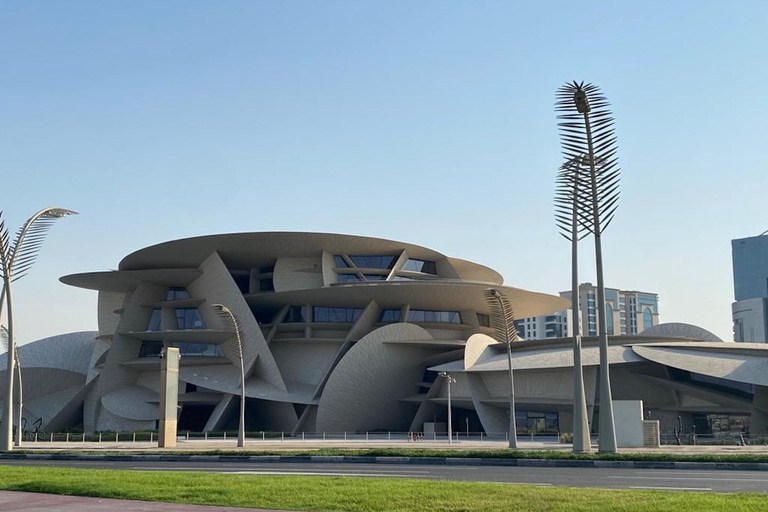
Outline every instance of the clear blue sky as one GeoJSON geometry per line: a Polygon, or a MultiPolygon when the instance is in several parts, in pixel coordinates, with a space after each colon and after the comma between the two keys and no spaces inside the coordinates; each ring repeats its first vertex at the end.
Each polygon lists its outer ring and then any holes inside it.
{"type": "MultiPolygon", "coordinates": [[[[622,170],[622,204],[604,239],[607,285],[660,293],[661,320],[695,323],[731,339],[730,305],[733,295],[729,240],[766,231],[768,80],[768,5],[764,2],[675,2],[347,1],[209,1],[5,1],[0,6],[0,206],[13,229],[39,207],[56,204],[82,213],[55,226],[34,271],[16,286],[19,341],[96,327],[96,293],[67,287],[56,280],[63,274],[114,268],[127,253],[168,239],[222,232],[277,230],[328,231],[386,237],[420,244],[499,269],[511,286],[556,293],[569,287],[569,247],[555,230],[551,203],[554,173],[561,160],[553,105],[555,89],[568,80],[586,80],[600,85],[614,106],[622,170]]],[[[583,250],[582,281],[594,280],[588,242],[583,250]]]]}

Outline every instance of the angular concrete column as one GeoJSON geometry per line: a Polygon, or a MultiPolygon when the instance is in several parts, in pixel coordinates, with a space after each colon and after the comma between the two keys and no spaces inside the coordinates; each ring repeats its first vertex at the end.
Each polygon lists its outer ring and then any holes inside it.
{"type": "Polygon", "coordinates": [[[161,365],[160,407],[160,411],[158,443],[158,447],[175,447],[177,436],[177,419],[179,379],[179,363],[180,357],[179,348],[165,347],[161,365]]]}
{"type": "Polygon", "coordinates": [[[750,432],[754,435],[763,435],[768,434],[768,387],[756,385],[755,390],[751,415],[751,427],[750,432]]]}

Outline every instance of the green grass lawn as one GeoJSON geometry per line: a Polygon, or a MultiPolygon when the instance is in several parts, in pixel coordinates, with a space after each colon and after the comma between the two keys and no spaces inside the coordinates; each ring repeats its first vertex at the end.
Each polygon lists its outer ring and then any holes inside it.
{"type": "Polygon", "coordinates": [[[497,484],[379,478],[228,475],[182,472],[151,472],[0,466],[0,490],[5,490],[199,504],[315,511],[401,511],[405,512],[544,511],[669,511],[679,512],[726,511],[731,512],[767,510],[768,496],[756,494],[725,494],[649,491],[636,491],[538,487],[497,484]]]}

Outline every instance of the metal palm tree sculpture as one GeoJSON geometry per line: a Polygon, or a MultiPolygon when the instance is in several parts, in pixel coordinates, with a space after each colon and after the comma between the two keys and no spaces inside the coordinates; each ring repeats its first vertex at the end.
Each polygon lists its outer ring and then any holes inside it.
{"type": "Polygon", "coordinates": [[[579,314],[578,273],[578,242],[589,234],[588,226],[591,222],[591,216],[585,216],[584,211],[590,200],[587,187],[588,173],[585,168],[586,159],[583,155],[571,159],[560,168],[556,179],[555,212],[556,223],[562,236],[571,242],[572,250],[572,322],[574,373],[573,432],[573,452],[578,453],[590,453],[591,448],[582,364],[581,324],[579,314]]]}
{"type": "MultiPolygon", "coordinates": [[[[8,451],[12,450],[13,418],[13,406],[14,370],[16,366],[16,348],[14,332],[14,323],[12,293],[12,283],[24,276],[35,262],[47,233],[55,221],[63,217],[76,214],[76,212],[56,207],[51,207],[39,211],[26,221],[12,242],[4,220],[0,219],[0,273],[3,280],[3,287],[0,293],[0,319],[2,316],[3,306],[7,304],[8,312],[8,341],[6,394],[4,403],[2,429],[0,433],[0,451],[8,451]]],[[[19,392],[19,413],[16,444],[20,446],[21,438],[22,398],[19,392]]],[[[20,369],[18,375],[21,387],[20,369]]]]}
{"type": "Polygon", "coordinates": [[[509,371],[509,407],[510,411],[509,426],[509,448],[518,448],[517,442],[515,416],[514,395],[514,383],[511,350],[511,346],[518,338],[518,333],[514,324],[515,318],[513,309],[510,301],[499,291],[491,288],[484,291],[484,297],[490,308],[490,322],[494,332],[494,337],[497,342],[506,346],[508,359],[509,371]]]}
{"type": "Polygon", "coordinates": [[[237,318],[231,310],[222,304],[213,304],[212,306],[217,313],[223,320],[229,324],[235,335],[236,344],[235,349],[240,365],[241,387],[240,408],[240,412],[237,447],[244,447],[245,435],[245,405],[246,401],[245,386],[245,376],[243,352],[243,336],[241,324],[237,318]]]}
{"type": "Polygon", "coordinates": [[[583,206],[579,218],[587,217],[591,212],[591,222],[582,226],[594,235],[596,260],[598,323],[600,358],[600,395],[599,448],[600,452],[613,452],[617,450],[609,367],[601,238],[602,233],[610,223],[618,206],[619,188],[619,173],[614,120],[608,102],[597,86],[575,82],[564,85],[557,92],[556,111],[558,115],[562,151],[567,161],[586,158],[586,163],[589,169],[588,192],[589,201],[583,206]]]}

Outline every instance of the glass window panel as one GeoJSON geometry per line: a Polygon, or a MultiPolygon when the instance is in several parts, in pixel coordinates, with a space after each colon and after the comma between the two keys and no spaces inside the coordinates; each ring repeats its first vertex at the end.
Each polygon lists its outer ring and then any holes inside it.
{"type": "Polygon", "coordinates": [[[402,269],[412,271],[426,273],[430,274],[437,275],[436,267],[436,263],[434,261],[430,261],[414,259],[408,259],[402,269]]]}
{"type": "Polygon", "coordinates": [[[651,309],[646,307],[643,311],[643,330],[648,329],[653,326],[653,321],[652,316],[651,309]]]}
{"type": "Polygon", "coordinates": [[[382,311],[378,322],[389,323],[399,322],[401,313],[400,309],[388,309],[382,311]]]}
{"type": "Polygon", "coordinates": [[[301,323],[306,322],[306,306],[291,306],[284,320],[284,323],[301,323]]]}
{"type": "MultiPolygon", "coordinates": [[[[490,327],[490,319],[489,315],[485,314],[482,314],[478,313],[477,316],[479,325],[485,327],[490,327]]],[[[517,321],[516,324],[517,326],[517,321]]]]}
{"type": "Polygon", "coordinates": [[[176,308],[175,311],[177,322],[177,329],[203,329],[206,327],[197,308],[176,308]]]}
{"type": "Polygon", "coordinates": [[[264,279],[260,280],[260,291],[264,292],[265,291],[274,291],[274,284],[273,279],[269,278],[270,279],[264,279]]]}
{"type": "Polygon", "coordinates": [[[396,256],[349,256],[350,260],[359,268],[367,268],[388,269],[392,268],[397,258],[396,256]]]}
{"type": "Polygon", "coordinates": [[[313,322],[329,322],[350,323],[355,322],[362,312],[362,309],[356,308],[341,308],[319,307],[313,307],[313,322]]]}
{"type": "Polygon", "coordinates": [[[146,331],[161,331],[161,309],[155,307],[152,311],[146,331]]]}
{"type": "Polygon", "coordinates": [[[183,287],[170,287],[167,292],[166,299],[170,301],[173,300],[183,300],[191,298],[188,291],[183,287]]]}
{"type": "Polygon", "coordinates": [[[382,275],[372,274],[364,274],[365,279],[371,281],[379,281],[386,280],[386,276],[382,275]]]}
{"type": "Polygon", "coordinates": [[[420,310],[410,310],[408,314],[408,322],[424,322],[447,323],[462,323],[460,313],[456,311],[442,311],[420,310]]]}
{"type": "Polygon", "coordinates": [[[359,278],[354,274],[339,274],[338,277],[338,282],[341,283],[351,282],[355,282],[359,281],[359,278]]]}
{"type": "Polygon", "coordinates": [[[396,275],[393,277],[393,281],[418,281],[419,279],[411,277],[405,276],[396,275]]]}
{"type": "Polygon", "coordinates": [[[179,349],[180,355],[184,357],[223,357],[223,353],[219,345],[213,344],[182,342],[176,342],[171,345],[179,349]]]}
{"type": "Polygon", "coordinates": [[[348,268],[348,266],[346,262],[342,256],[340,255],[335,255],[334,258],[335,264],[337,268],[348,268]]]}

